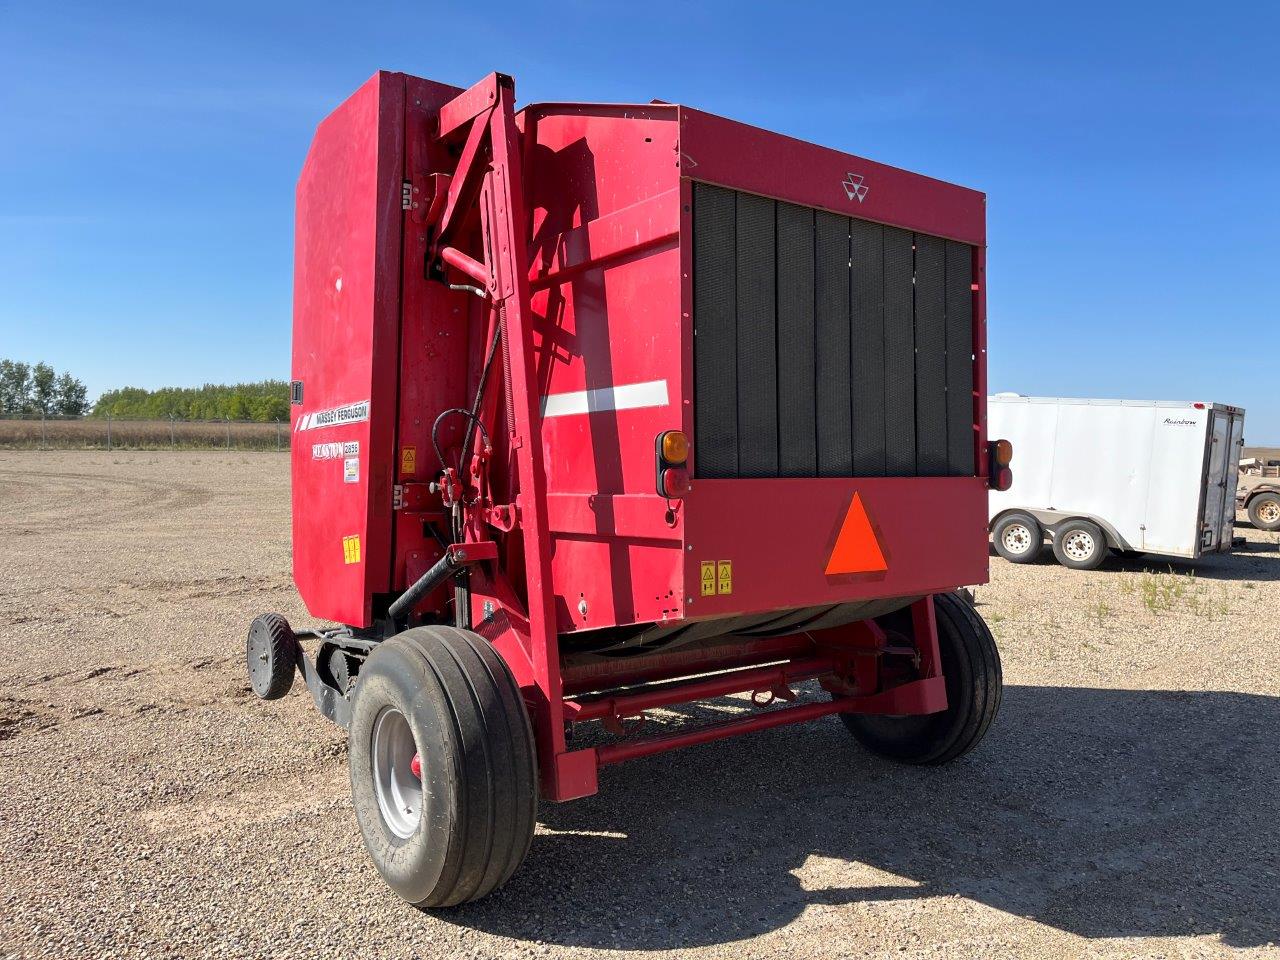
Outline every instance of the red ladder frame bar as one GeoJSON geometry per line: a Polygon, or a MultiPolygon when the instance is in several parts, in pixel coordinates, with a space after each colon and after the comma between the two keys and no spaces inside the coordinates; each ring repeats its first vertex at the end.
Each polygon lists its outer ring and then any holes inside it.
{"type": "Polygon", "coordinates": [[[566,754],[563,695],[551,584],[549,527],[540,422],[540,404],[536,389],[529,279],[529,233],[526,222],[519,135],[515,121],[513,79],[494,72],[441,108],[438,137],[466,136],[454,173],[435,177],[437,191],[447,192],[445,201],[433,198],[429,223],[434,239],[431,256],[484,286],[502,336],[511,389],[512,423],[510,446],[516,457],[515,524],[521,529],[527,585],[527,612],[495,563],[493,586],[512,626],[493,643],[514,671],[532,715],[543,793],[551,799],[567,799],[595,792],[595,773],[574,757],[571,777],[563,773],[566,754]],[[484,247],[484,263],[449,244],[460,225],[478,211],[484,247]]]}

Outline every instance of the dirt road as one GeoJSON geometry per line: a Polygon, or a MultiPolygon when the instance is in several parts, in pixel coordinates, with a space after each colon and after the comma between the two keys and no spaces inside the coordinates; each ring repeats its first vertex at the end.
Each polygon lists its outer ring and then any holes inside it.
{"type": "Polygon", "coordinates": [[[365,858],[348,799],[344,733],[320,718],[301,689],[270,705],[250,697],[242,664],[243,632],[253,614],[275,608],[299,625],[308,622],[290,586],[287,460],[274,454],[0,453],[0,957],[211,956],[373,957],[616,956],[620,950],[685,957],[1201,957],[1279,954],[1280,932],[1280,538],[1250,530],[1247,551],[1195,565],[1113,564],[1092,574],[992,560],[992,583],[976,596],[1002,647],[1007,687],[1001,717],[979,750],[949,768],[896,768],[861,753],[834,718],[608,768],[599,796],[563,806],[544,805],[531,856],[511,884],[483,903],[433,916],[393,900],[365,858]]]}

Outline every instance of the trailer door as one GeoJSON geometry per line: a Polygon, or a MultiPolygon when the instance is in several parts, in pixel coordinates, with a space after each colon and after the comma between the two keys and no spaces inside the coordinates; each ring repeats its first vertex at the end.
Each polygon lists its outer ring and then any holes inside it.
{"type": "Polygon", "coordinates": [[[1234,535],[1234,527],[1236,508],[1236,494],[1239,475],[1239,461],[1242,455],[1243,443],[1244,412],[1239,410],[1229,411],[1218,411],[1219,415],[1230,417],[1229,441],[1225,458],[1224,492],[1220,524],[1219,551],[1230,551],[1234,535]]]}
{"type": "Polygon", "coordinates": [[[1234,491],[1237,468],[1237,452],[1233,442],[1238,432],[1233,428],[1237,415],[1226,409],[1213,408],[1210,412],[1210,421],[1208,427],[1204,504],[1199,526],[1201,552],[1211,552],[1230,549],[1234,522],[1234,491]]]}

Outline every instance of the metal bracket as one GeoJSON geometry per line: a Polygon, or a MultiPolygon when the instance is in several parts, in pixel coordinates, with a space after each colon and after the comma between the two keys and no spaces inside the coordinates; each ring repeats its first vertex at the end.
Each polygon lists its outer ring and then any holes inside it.
{"type": "Polygon", "coordinates": [[[758,707],[767,706],[778,700],[786,702],[796,702],[797,696],[791,688],[783,683],[770,688],[752,690],[751,697],[752,704],[758,707]]]}
{"type": "MultiPolygon", "coordinates": [[[[298,660],[298,669],[317,707],[323,715],[344,729],[348,729],[351,723],[352,713],[351,701],[339,691],[322,680],[315,663],[306,652],[300,651],[301,655],[298,660]]],[[[354,692],[354,682],[349,692],[354,692]]]]}
{"type": "Polygon", "coordinates": [[[519,521],[519,515],[517,506],[513,504],[502,504],[493,506],[485,510],[485,520],[489,525],[502,532],[511,532],[517,525],[519,521]]]}
{"type": "Polygon", "coordinates": [[[414,513],[430,512],[429,507],[430,484],[421,482],[410,482],[393,485],[393,510],[414,513]]]}

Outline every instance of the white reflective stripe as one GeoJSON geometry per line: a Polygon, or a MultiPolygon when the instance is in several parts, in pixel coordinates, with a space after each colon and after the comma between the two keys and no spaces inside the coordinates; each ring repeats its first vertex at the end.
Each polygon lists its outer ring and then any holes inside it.
{"type": "Polygon", "coordinates": [[[600,411],[631,409],[668,406],[669,400],[666,379],[648,382],[547,395],[542,400],[542,417],[547,418],[600,411]]]}

